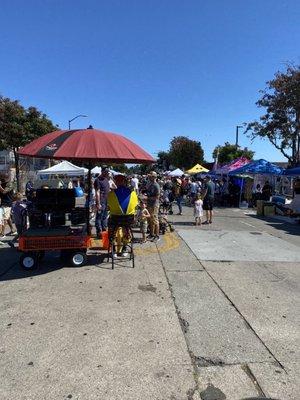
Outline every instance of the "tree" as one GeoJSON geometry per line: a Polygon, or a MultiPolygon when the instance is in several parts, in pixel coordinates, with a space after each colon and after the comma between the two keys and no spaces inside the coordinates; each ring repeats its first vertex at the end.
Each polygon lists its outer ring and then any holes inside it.
{"type": "Polygon", "coordinates": [[[199,141],[192,140],[187,137],[183,136],[179,136],[173,138],[170,143],[170,147],[169,154],[171,164],[177,167],[184,168],[184,169],[192,167],[195,163],[203,163],[204,152],[199,141]]]}
{"type": "Polygon", "coordinates": [[[255,121],[248,123],[246,131],[250,132],[250,137],[253,139],[258,137],[263,138],[267,138],[289,161],[290,165],[295,165],[300,162],[300,71],[300,67],[288,66],[286,72],[277,72],[274,79],[267,82],[267,88],[261,91],[262,97],[255,103],[258,107],[266,109],[266,113],[260,117],[259,121],[255,121]]]}
{"type": "Polygon", "coordinates": [[[156,164],[158,169],[166,171],[167,170],[169,170],[171,162],[170,156],[169,152],[163,151],[159,151],[157,155],[157,160],[156,164]]]}
{"type": "Polygon", "coordinates": [[[20,190],[19,177],[19,164],[18,149],[38,137],[57,129],[47,117],[46,115],[34,107],[24,108],[17,100],[13,100],[0,96],[0,150],[12,150],[15,158],[15,162],[17,185],[17,190],[20,190]]]}
{"type": "Polygon", "coordinates": [[[243,150],[241,147],[228,143],[230,142],[224,142],[226,143],[222,146],[217,146],[214,150],[212,155],[215,160],[217,159],[218,163],[221,164],[225,164],[230,162],[237,158],[244,156],[245,157],[251,160],[254,156],[254,152],[250,150],[246,147],[243,150]]]}
{"type": "Polygon", "coordinates": [[[129,168],[124,163],[122,164],[111,164],[111,166],[114,171],[127,174],[129,172],[129,168]]]}

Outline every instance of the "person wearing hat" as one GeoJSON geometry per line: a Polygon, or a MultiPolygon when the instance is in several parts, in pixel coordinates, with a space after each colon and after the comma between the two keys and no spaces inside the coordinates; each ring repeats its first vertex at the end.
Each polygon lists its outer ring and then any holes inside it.
{"type": "Polygon", "coordinates": [[[157,181],[157,174],[155,171],[151,171],[148,176],[150,182],[147,187],[147,208],[149,212],[150,216],[150,234],[149,238],[154,241],[158,241],[160,239],[159,234],[159,222],[158,215],[159,207],[160,187],[157,181]]]}
{"type": "Polygon", "coordinates": [[[177,204],[178,208],[178,214],[176,215],[182,215],[182,202],[183,198],[182,187],[182,180],[178,178],[174,178],[173,185],[173,192],[174,198],[177,204]]]}

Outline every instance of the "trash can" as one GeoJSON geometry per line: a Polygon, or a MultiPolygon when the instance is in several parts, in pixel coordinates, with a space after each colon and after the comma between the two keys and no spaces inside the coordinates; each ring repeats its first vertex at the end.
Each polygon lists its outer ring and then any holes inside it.
{"type": "Polygon", "coordinates": [[[257,200],[257,215],[259,216],[263,216],[264,214],[264,201],[262,200],[257,200]]]}
{"type": "Polygon", "coordinates": [[[274,216],[275,214],[275,206],[273,205],[265,204],[264,207],[264,216],[274,216]]]}

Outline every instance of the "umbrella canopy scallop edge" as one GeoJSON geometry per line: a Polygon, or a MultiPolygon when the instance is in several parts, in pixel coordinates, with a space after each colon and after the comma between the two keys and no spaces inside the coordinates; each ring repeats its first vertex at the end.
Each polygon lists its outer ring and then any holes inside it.
{"type": "Polygon", "coordinates": [[[82,130],[70,130],[54,131],[36,139],[22,148],[18,152],[20,156],[68,160],[77,159],[89,161],[96,160],[103,162],[120,163],[155,163],[154,158],[135,143],[121,135],[95,129],[86,129],[82,130]]]}

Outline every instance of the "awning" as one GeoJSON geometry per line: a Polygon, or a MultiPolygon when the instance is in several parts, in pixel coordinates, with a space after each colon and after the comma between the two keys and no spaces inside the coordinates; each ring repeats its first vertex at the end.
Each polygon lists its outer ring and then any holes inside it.
{"type": "Polygon", "coordinates": [[[200,164],[196,164],[195,166],[185,172],[192,175],[195,174],[208,172],[209,170],[204,167],[201,165],[200,164]]]}

